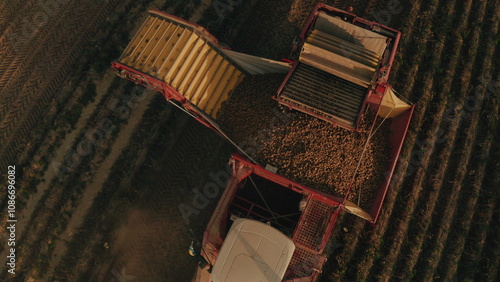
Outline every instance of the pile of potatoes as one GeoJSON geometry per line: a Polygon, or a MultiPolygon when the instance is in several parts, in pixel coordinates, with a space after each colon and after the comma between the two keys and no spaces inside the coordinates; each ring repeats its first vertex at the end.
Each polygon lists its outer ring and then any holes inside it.
{"type": "Polygon", "coordinates": [[[381,124],[380,118],[375,125],[376,131],[367,143],[375,114],[370,110],[365,110],[358,132],[334,126],[330,123],[297,111],[285,108],[272,99],[284,78],[284,75],[249,76],[238,86],[225,104],[218,121],[225,132],[248,156],[263,166],[270,164],[278,169],[277,173],[309,187],[337,196],[345,196],[352,182],[354,183],[348,200],[360,205],[363,209],[369,211],[376,194],[383,182],[389,159],[389,146],[390,120],[386,120],[381,124]]]}

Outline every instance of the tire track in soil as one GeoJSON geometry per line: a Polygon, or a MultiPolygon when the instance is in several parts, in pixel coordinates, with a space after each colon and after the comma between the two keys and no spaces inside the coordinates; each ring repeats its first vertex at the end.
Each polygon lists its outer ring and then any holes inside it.
{"type": "Polygon", "coordinates": [[[111,150],[110,152],[99,166],[99,168],[93,176],[91,181],[87,184],[82,194],[78,205],[72,212],[71,217],[66,227],[56,242],[47,271],[43,275],[50,278],[55,268],[59,263],[63,255],[67,250],[66,242],[72,240],[72,234],[76,233],[82,224],[95,198],[103,188],[113,165],[114,165],[121,152],[128,144],[129,140],[134,132],[138,129],[144,114],[156,94],[151,91],[143,90],[148,92],[145,99],[132,111],[128,122],[120,130],[113,144],[110,146],[111,150]]]}
{"type": "MultiPolygon", "coordinates": [[[[445,196],[445,202],[443,205],[444,214],[438,218],[437,229],[437,231],[433,231],[432,241],[429,242],[430,246],[430,251],[425,253],[421,258],[421,267],[417,267],[417,272],[422,274],[423,280],[427,280],[432,279],[442,255],[443,249],[449,234],[452,221],[455,216],[456,210],[452,208],[457,205],[456,204],[460,187],[456,187],[455,189],[451,189],[450,194],[445,196]]],[[[492,57],[494,53],[494,48],[488,48],[487,51],[490,54],[486,54],[483,63],[481,77],[488,77],[491,70],[492,62],[492,57]]],[[[486,90],[483,90],[478,97],[478,101],[483,101],[486,90]]],[[[498,21],[493,29],[498,30],[498,21]]],[[[490,37],[490,42],[494,38],[490,37]]]]}
{"type": "MultiPolygon", "coordinates": [[[[86,15],[77,9],[85,11],[83,7],[77,6],[76,11],[70,10],[61,17],[57,17],[59,21],[47,27],[53,27],[53,31],[45,35],[41,35],[42,39],[34,43],[38,44],[38,48],[34,50],[25,50],[31,54],[30,59],[24,58],[24,65],[17,66],[18,74],[11,77],[11,79],[17,80],[15,85],[3,91],[5,93],[11,93],[14,99],[7,109],[2,109],[2,113],[8,117],[10,110],[11,116],[15,108],[20,106],[20,97],[32,96],[25,93],[28,83],[36,83],[34,88],[39,88],[37,84],[43,83],[45,79],[44,73],[49,72],[56,67],[59,62],[64,60],[64,58],[74,45],[74,41],[78,39],[77,34],[69,32],[71,31],[75,32],[80,26],[84,31],[88,22],[82,22],[80,19],[86,15]],[[57,56],[54,56],[54,50],[59,50],[57,56]],[[52,47],[46,48],[45,44],[52,47]]],[[[86,12],[91,12],[95,9],[92,9],[86,12]]],[[[16,56],[21,58],[21,55],[16,56]]]]}
{"type": "MultiPolygon", "coordinates": [[[[426,237],[424,236],[428,231],[439,195],[442,194],[442,187],[444,183],[445,174],[449,172],[448,164],[452,164],[449,159],[454,150],[463,112],[454,109],[452,112],[459,112],[450,123],[445,131],[447,135],[439,138],[447,141],[441,150],[437,149],[435,153],[436,159],[440,161],[434,165],[438,166],[434,168],[429,167],[429,171],[435,171],[429,178],[430,182],[425,184],[426,190],[422,196],[417,212],[411,220],[408,234],[401,252],[403,255],[396,265],[396,278],[406,280],[411,279],[412,271],[420,253],[426,237]]],[[[444,86],[438,93],[449,93],[453,85],[461,84],[462,86],[460,95],[456,95],[460,105],[464,103],[467,92],[472,64],[466,64],[465,68],[463,72],[466,76],[460,81],[453,81],[460,79],[455,78],[455,72],[459,69],[458,65],[463,45],[463,41],[457,39],[450,50],[451,57],[447,69],[446,75],[440,83],[444,86]]],[[[468,1],[464,6],[462,13],[458,18],[458,23],[453,22],[453,26],[458,26],[454,29],[454,33],[451,38],[459,38],[463,30],[467,27],[468,21],[468,17],[472,3],[472,1],[468,1]]],[[[473,62],[478,47],[477,43],[465,57],[470,58],[473,62]]],[[[470,158],[465,157],[465,160],[457,163],[463,163],[470,158]]]]}
{"type": "MultiPolygon", "coordinates": [[[[79,171],[87,164],[84,157],[78,156],[82,158],[77,162],[72,158],[73,163],[68,173],[63,175],[64,179],[60,180],[54,178],[49,184],[49,188],[41,195],[41,199],[35,203],[33,214],[28,215],[29,220],[22,235],[17,242],[19,246],[18,253],[19,257],[24,259],[18,261],[17,268],[21,270],[16,273],[16,278],[22,279],[27,277],[29,273],[34,271],[34,265],[39,264],[37,260],[51,244],[51,239],[58,238],[53,236],[54,229],[59,228],[62,220],[68,215],[64,212],[70,211],[74,194],[68,197],[68,194],[74,193],[72,188],[80,181],[87,181],[89,175],[93,175],[89,172],[84,174],[79,171]],[[25,268],[24,265],[29,265],[33,267],[25,268]]],[[[97,119],[103,117],[95,114],[104,112],[102,107],[90,114],[90,123],[94,125],[97,119]]],[[[72,153],[74,146],[70,146],[67,150],[72,153]]],[[[103,138],[112,138],[107,134],[103,138]]],[[[86,125],[82,129],[89,129],[86,125]]],[[[125,84],[126,81],[118,80],[125,84]]],[[[92,159],[87,162],[93,163],[92,159]]],[[[79,132],[83,135],[83,130],[79,132]]],[[[78,136],[75,138],[80,138],[83,136],[78,136]]],[[[95,171],[99,167],[94,167],[95,171]]],[[[95,158],[99,159],[99,155],[95,158]]]]}
{"type": "MultiPolygon", "coordinates": [[[[37,40],[32,33],[37,32],[32,30],[28,31],[26,24],[32,20],[35,12],[40,12],[40,9],[33,9],[36,0],[29,0],[25,1],[10,1],[10,10],[5,12],[8,14],[0,23],[0,65],[4,67],[4,64],[12,62],[13,57],[17,55],[14,49],[16,43],[23,39],[22,37],[30,36],[32,40],[37,40]],[[27,32],[33,32],[30,34],[27,32]]],[[[1,79],[6,68],[0,68],[1,79]]],[[[2,85],[2,80],[0,79],[0,85],[2,85]]]]}
{"type": "MultiPolygon", "coordinates": [[[[22,4],[22,1],[12,1],[4,0],[0,5],[0,34],[5,34],[5,30],[7,26],[11,25],[11,24],[13,20],[12,18],[16,16],[16,13],[20,13],[21,8],[18,6],[22,4]]],[[[0,51],[2,51],[1,47],[0,51]]]]}
{"type": "MultiPolygon", "coordinates": [[[[331,279],[339,279],[343,280],[346,273],[349,269],[350,263],[352,259],[360,239],[361,232],[363,228],[367,224],[366,220],[360,218],[353,215],[345,215],[345,217],[349,217],[352,219],[344,230],[345,233],[341,234],[338,239],[338,243],[342,245],[342,248],[336,251],[333,256],[333,267],[334,271],[331,275],[331,279]]],[[[332,260],[332,257],[328,258],[332,260]]],[[[339,229],[338,225],[336,228],[339,229]]]]}
{"type": "MultiPolygon", "coordinates": [[[[156,171],[151,173],[155,179],[147,188],[147,194],[139,205],[145,214],[143,221],[136,226],[130,224],[125,226],[125,230],[141,228],[140,237],[151,238],[153,244],[161,248],[152,252],[145,248],[132,248],[120,246],[118,252],[123,253],[117,260],[123,262],[128,272],[142,277],[146,280],[152,280],[156,276],[163,273],[165,279],[173,281],[187,281],[196,268],[195,262],[189,257],[179,253],[177,260],[172,262],[172,257],[166,257],[162,262],[162,268],[152,271],[156,263],[152,263],[148,266],[144,266],[144,262],[158,257],[160,249],[170,253],[178,253],[177,249],[169,244],[162,243],[160,236],[154,236],[157,228],[151,228],[155,223],[158,227],[167,226],[171,231],[170,240],[182,245],[187,249],[190,241],[186,234],[189,227],[196,230],[195,234],[201,234],[205,226],[201,223],[207,223],[211,213],[208,206],[203,212],[205,220],[197,220],[187,227],[179,213],[178,206],[182,202],[189,204],[192,197],[191,188],[201,189],[200,183],[205,184],[200,178],[205,178],[212,166],[213,159],[216,158],[225,163],[226,157],[214,157],[228,155],[219,153],[222,140],[187,116],[182,117],[188,119],[185,126],[179,126],[181,135],[174,139],[176,144],[172,146],[173,152],[162,157],[164,163],[160,169],[163,173],[159,175],[156,171]],[[185,272],[182,276],[178,278],[179,272],[185,272]],[[218,138],[214,143],[214,138],[218,138]],[[175,266],[176,261],[179,265],[175,266]]],[[[213,199],[212,204],[216,203],[218,199],[213,199]]]]}
{"type": "MultiPolygon", "coordinates": [[[[98,236],[93,238],[93,241],[96,242],[94,246],[97,247],[99,243],[98,243],[100,240],[100,236],[98,236]]],[[[90,254],[86,252],[89,251],[90,251],[93,249],[91,248],[87,248],[85,254],[81,255],[81,257],[91,257],[89,256],[90,254]]],[[[79,266],[82,265],[93,265],[92,263],[88,264],[84,262],[78,264],[79,266]]],[[[197,141],[200,142],[204,142],[206,141],[202,138],[197,138],[197,141]]],[[[192,152],[192,144],[188,147],[191,148],[186,151],[188,152],[192,152]]],[[[201,153],[199,151],[199,153],[194,156],[199,160],[199,157],[201,153]]],[[[186,156],[186,154],[184,154],[183,159],[183,163],[186,156]]],[[[89,260],[91,262],[96,259],[95,258],[93,258],[89,260]]],[[[197,171],[193,171],[194,175],[198,174],[197,173],[197,171]]],[[[75,274],[76,276],[77,274],[76,273],[81,273],[81,270],[80,272],[76,271],[75,274]]],[[[188,168],[190,169],[191,172],[192,170],[192,168],[188,168]]],[[[205,151],[206,154],[209,151],[205,151]]],[[[195,124],[198,126],[199,126],[197,123],[195,124]]],[[[182,177],[182,175],[178,175],[181,177],[182,177]]],[[[91,245],[93,244],[89,244],[89,246],[91,245]]],[[[212,133],[211,130],[210,133],[212,133]]],[[[67,253],[66,256],[68,255],[67,253]]]]}
{"type": "MultiPolygon", "coordinates": [[[[41,2],[34,0],[27,2],[23,7],[24,15],[15,18],[15,23],[11,25],[11,29],[0,38],[0,49],[4,50],[0,55],[0,72],[2,75],[0,78],[0,93],[9,93],[8,89],[13,83],[16,90],[16,86],[24,82],[31,72],[34,60],[39,59],[39,53],[46,45],[51,46],[50,37],[59,32],[59,25],[64,17],[57,17],[53,16],[49,18],[50,20],[44,23],[40,22],[43,26],[34,27],[34,23],[26,19],[33,19],[35,15],[41,14],[40,9],[34,2],[41,2]],[[11,42],[13,37],[18,39],[15,43],[11,42]],[[28,72],[28,75],[22,75],[23,72],[28,72]]],[[[69,3],[59,8],[59,10],[69,12],[74,11],[78,11],[79,5],[72,5],[69,3]]],[[[0,108],[0,120],[4,118],[5,112],[5,108],[0,108]]],[[[12,106],[10,100],[8,100],[7,109],[12,106]]],[[[16,99],[15,95],[9,96],[9,98],[16,99]]],[[[48,16],[45,12],[43,15],[48,16]]]]}
{"type": "Polygon", "coordinates": [[[71,71],[71,65],[81,52],[83,45],[97,29],[98,25],[105,20],[105,16],[117,1],[108,1],[104,6],[94,7],[92,2],[87,10],[79,6],[76,14],[70,11],[60,17],[59,21],[63,27],[52,34],[52,38],[46,38],[44,42],[52,47],[42,49],[30,64],[34,66],[24,70],[22,77],[18,79],[18,85],[10,93],[16,97],[5,118],[0,121],[0,128],[3,128],[0,138],[5,145],[0,148],[1,163],[9,163],[18,153],[12,149],[19,145],[28,142],[26,138],[29,134],[31,129],[45,109],[46,102],[56,93],[60,84],[67,78],[67,74],[71,71]],[[53,53],[53,48],[60,49],[58,53],[53,53]],[[89,19],[83,23],[80,18],[89,19]],[[88,18],[88,14],[96,15],[88,18]],[[57,59],[54,59],[54,54],[57,54],[57,59]]]}
{"type": "MultiPolygon", "coordinates": [[[[17,237],[19,242],[23,241],[26,235],[25,230],[27,228],[26,232],[29,232],[29,225],[33,224],[36,218],[34,213],[35,209],[44,195],[48,190],[50,193],[50,188],[56,175],[57,167],[56,169],[57,164],[63,163],[64,158],[70,151],[77,138],[81,135],[81,131],[87,127],[85,126],[91,117],[96,111],[96,107],[106,93],[106,91],[111,84],[112,79],[115,75],[113,71],[111,70],[104,75],[105,81],[102,85],[98,83],[97,92],[94,102],[89,104],[82,113],[75,127],[77,129],[66,135],[64,140],[55,151],[51,159],[52,163],[44,174],[44,181],[39,184],[36,189],[36,193],[32,194],[26,204],[26,208],[18,212],[18,223],[16,226],[17,237]],[[99,91],[100,89],[105,91],[99,91]]],[[[4,266],[6,259],[6,253],[0,252],[0,264],[4,266]]]]}

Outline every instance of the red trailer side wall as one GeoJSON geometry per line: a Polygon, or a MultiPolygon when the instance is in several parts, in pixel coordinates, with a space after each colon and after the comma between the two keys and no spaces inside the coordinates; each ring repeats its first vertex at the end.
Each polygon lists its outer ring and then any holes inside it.
{"type": "Polygon", "coordinates": [[[372,225],[376,222],[380,213],[382,206],[384,200],[386,195],[396,167],[399,157],[409,126],[414,110],[415,106],[413,106],[402,114],[394,119],[391,124],[391,135],[390,139],[391,145],[391,149],[389,159],[389,163],[384,182],[382,183],[381,187],[378,192],[374,201],[370,214],[373,218],[372,225]]]}

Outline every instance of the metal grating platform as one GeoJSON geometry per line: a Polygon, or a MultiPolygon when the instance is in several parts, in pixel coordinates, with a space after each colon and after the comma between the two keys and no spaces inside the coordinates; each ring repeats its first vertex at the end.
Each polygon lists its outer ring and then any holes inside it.
{"type": "Polygon", "coordinates": [[[280,94],[279,93],[278,99],[289,103],[298,106],[300,110],[311,111],[315,113],[340,122],[352,127],[355,125],[365,97],[367,89],[326,72],[299,62],[295,70],[280,94]]]}
{"type": "Polygon", "coordinates": [[[319,274],[326,259],[322,256],[315,253],[299,247],[296,247],[295,251],[284,278],[286,279],[284,280],[305,277],[312,277],[315,271],[318,275],[319,274]]]}
{"type": "Polygon", "coordinates": [[[328,224],[334,211],[334,207],[314,199],[310,199],[297,228],[294,235],[294,242],[316,251],[320,251],[320,249],[325,232],[328,224]]]}

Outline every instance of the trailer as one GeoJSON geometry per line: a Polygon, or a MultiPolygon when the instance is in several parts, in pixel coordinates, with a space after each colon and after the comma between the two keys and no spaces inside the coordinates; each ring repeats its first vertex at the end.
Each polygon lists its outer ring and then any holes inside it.
{"type": "MultiPolygon", "coordinates": [[[[198,277],[206,276],[208,271],[216,271],[208,279],[212,281],[231,281],[231,277],[243,277],[246,270],[240,259],[249,256],[248,261],[265,281],[314,281],[319,275],[328,255],[325,251],[339,212],[346,211],[361,217],[375,225],[391,181],[415,106],[401,101],[388,83],[388,79],[401,34],[396,30],[357,17],[353,14],[319,3],[309,18],[287,61],[277,61],[232,51],[220,45],[215,37],[200,26],[157,10],[151,10],[148,17],[117,62],[111,64],[119,76],[161,92],[165,98],[235,145],[238,151],[230,159],[232,174],[203,236],[203,257],[209,268],[199,271],[198,277]],[[270,228],[289,238],[294,246],[292,255],[275,245],[286,258],[270,257],[257,243],[274,234],[270,228]],[[360,206],[361,189],[367,184],[359,181],[362,166],[377,174],[374,192],[369,196],[369,203],[360,206]],[[254,227],[262,231],[255,238],[234,229],[235,223],[241,223],[243,219],[260,221],[270,225],[269,229],[254,227]],[[320,146],[315,142],[295,143],[314,133],[325,135],[326,142],[320,146]],[[261,120],[269,112],[278,112],[289,121],[281,123],[277,117],[267,124],[261,120]],[[287,135],[296,124],[316,124],[301,134],[287,135]],[[251,130],[266,133],[269,138],[265,140],[252,137],[251,130]],[[291,146],[275,151],[267,146],[273,142],[291,146]],[[251,251],[236,248],[235,242],[246,242],[251,251]],[[387,147],[386,155],[374,153],[378,147],[387,147]],[[342,162],[333,166],[330,162],[333,155],[342,162]],[[253,124],[247,131],[243,124],[253,124]],[[271,81],[270,87],[266,87],[265,81],[271,81]],[[299,153],[305,161],[299,162],[299,153]]],[[[247,222],[245,226],[260,226],[247,222]]]]}

